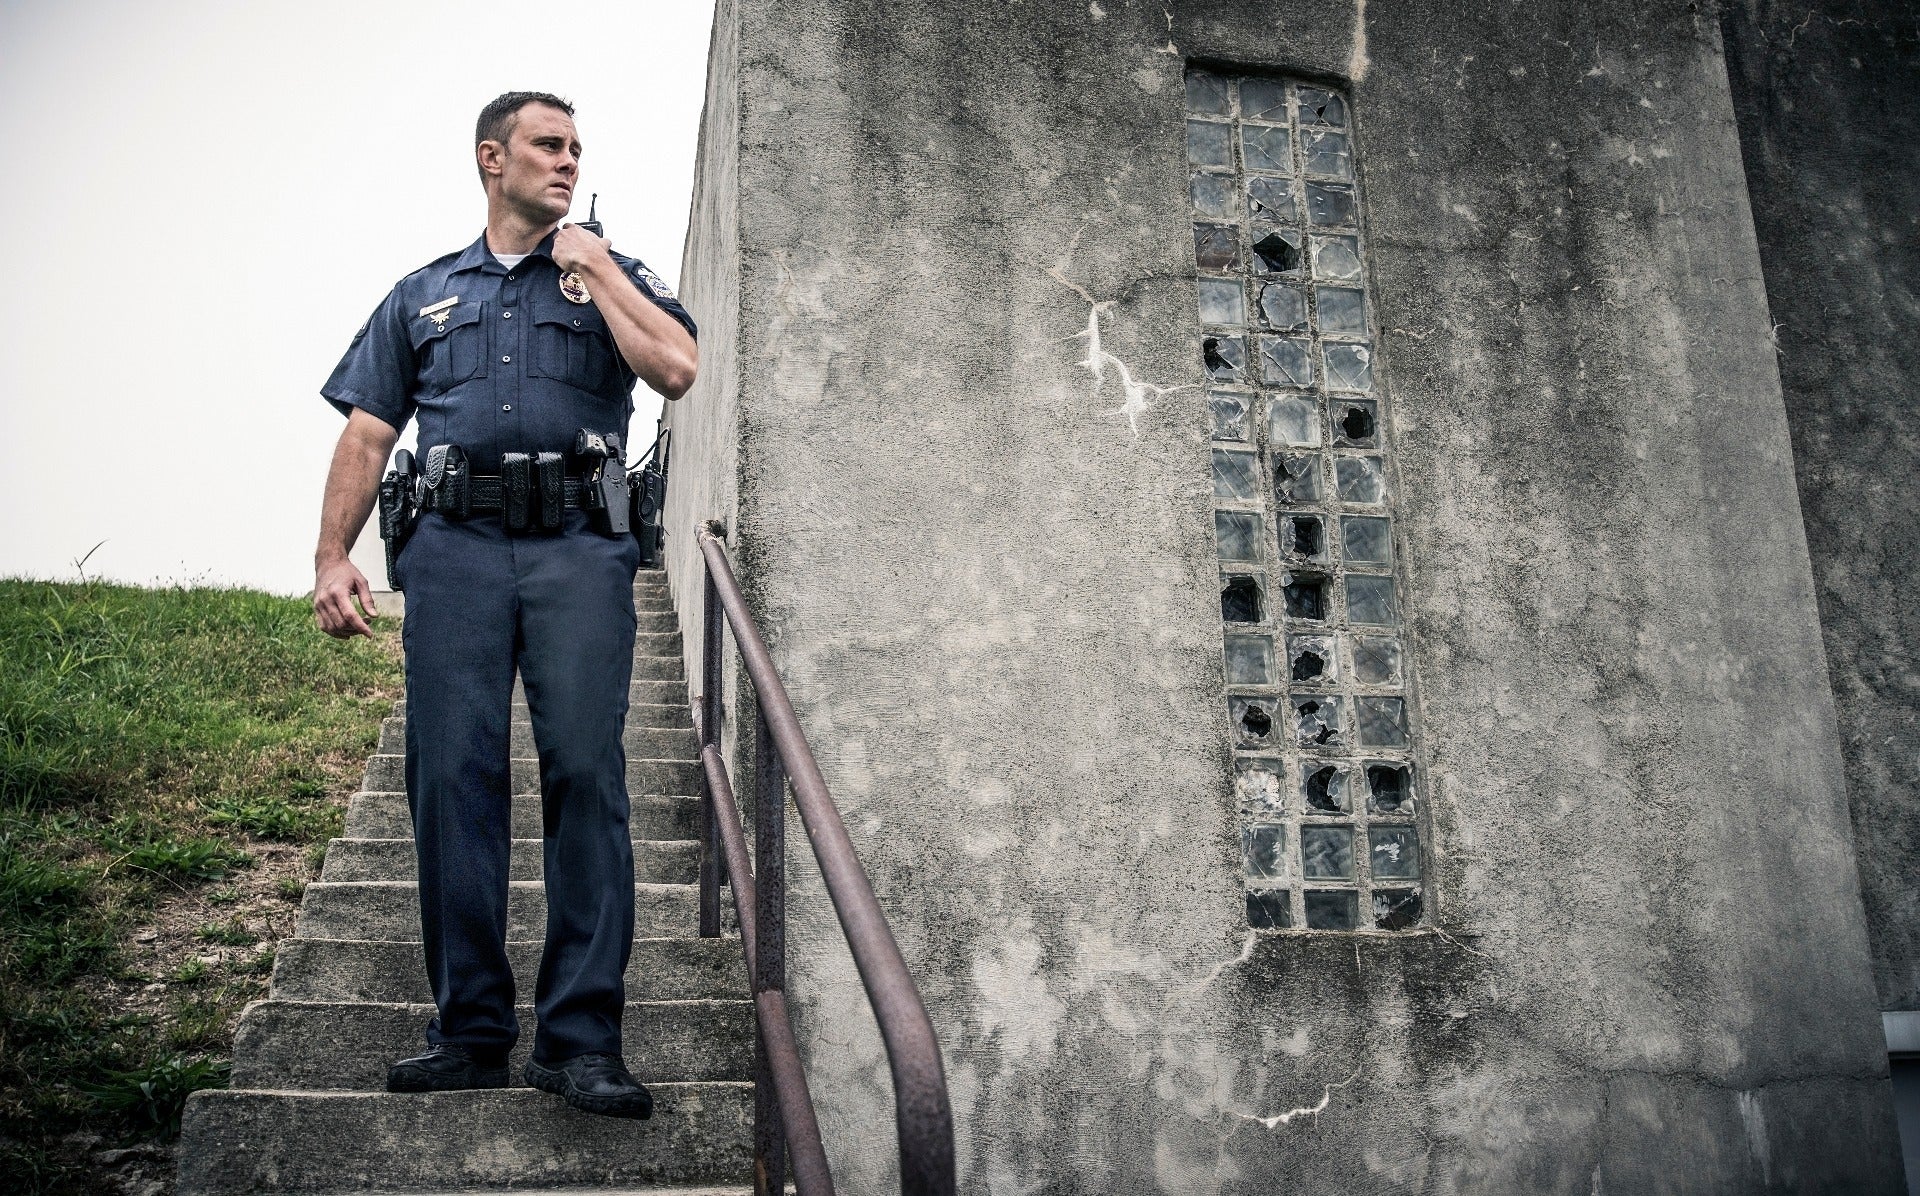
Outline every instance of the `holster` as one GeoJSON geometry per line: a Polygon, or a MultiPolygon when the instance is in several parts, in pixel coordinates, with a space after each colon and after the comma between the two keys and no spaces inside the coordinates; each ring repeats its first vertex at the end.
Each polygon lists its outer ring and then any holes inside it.
{"type": "Polygon", "coordinates": [[[596,530],[605,535],[622,536],[628,534],[630,526],[630,495],[620,439],[617,434],[600,434],[584,428],[577,431],[572,453],[586,478],[585,505],[591,513],[596,530]]]}
{"type": "Polygon", "coordinates": [[[412,453],[403,449],[395,455],[393,466],[380,483],[378,495],[379,526],[385,549],[386,572],[389,588],[397,592],[403,589],[397,561],[417,525],[419,514],[417,499],[415,462],[412,453]]]}

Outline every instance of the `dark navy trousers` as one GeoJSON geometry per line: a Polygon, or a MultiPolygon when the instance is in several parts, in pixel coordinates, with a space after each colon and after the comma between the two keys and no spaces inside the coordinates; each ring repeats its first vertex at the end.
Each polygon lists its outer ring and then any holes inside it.
{"type": "Polygon", "coordinates": [[[636,619],[631,590],[640,552],[633,536],[608,537],[592,530],[585,512],[568,509],[561,532],[508,533],[497,514],[455,522],[436,514],[424,516],[398,562],[407,602],[403,628],[407,677],[406,774],[415,837],[425,957],[438,1014],[426,1028],[429,1043],[457,1043],[485,1056],[506,1053],[518,1040],[515,984],[506,953],[512,791],[509,750],[515,670],[524,686],[539,758],[547,904],[546,937],[534,993],[536,1059],[550,1063],[588,1052],[620,1053],[624,982],[634,929],[634,880],[622,736],[628,706],[636,619]]]}

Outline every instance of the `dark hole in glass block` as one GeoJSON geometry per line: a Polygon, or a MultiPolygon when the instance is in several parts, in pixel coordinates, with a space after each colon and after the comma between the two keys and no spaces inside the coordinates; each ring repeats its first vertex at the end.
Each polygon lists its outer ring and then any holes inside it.
{"type": "Polygon", "coordinates": [[[1377,889],[1371,894],[1375,927],[1384,930],[1402,930],[1412,928],[1419,923],[1422,911],[1421,895],[1418,890],[1377,889]]]}
{"type": "Polygon", "coordinates": [[[1309,574],[1291,574],[1283,587],[1285,611],[1290,618],[1317,620],[1326,619],[1329,580],[1326,576],[1309,574]]]}
{"type": "Polygon", "coordinates": [[[1319,654],[1310,650],[1304,650],[1295,655],[1290,670],[1291,680],[1298,682],[1314,681],[1321,678],[1325,670],[1325,661],[1319,654]]]}
{"type": "Polygon", "coordinates": [[[1350,443],[1359,444],[1369,441],[1374,434],[1375,428],[1375,421],[1373,413],[1365,408],[1357,405],[1349,405],[1340,418],[1341,435],[1350,443]]]}
{"type": "Polygon", "coordinates": [[[1287,516],[1285,523],[1288,541],[1287,548],[1290,553],[1303,557],[1318,557],[1323,555],[1326,549],[1323,522],[1318,516],[1287,516]]]}
{"type": "Polygon", "coordinates": [[[1334,641],[1330,636],[1296,635],[1287,636],[1286,647],[1289,670],[1294,680],[1304,682],[1310,681],[1324,685],[1337,681],[1337,668],[1334,641]]]}
{"type": "Polygon", "coordinates": [[[1268,232],[1254,244],[1253,249],[1258,268],[1264,273],[1285,273],[1299,270],[1302,260],[1301,248],[1297,241],[1279,232],[1268,232]]]}
{"type": "Polygon", "coordinates": [[[1338,746],[1342,739],[1339,699],[1313,697],[1295,698],[1292,702],[1295,720],[1295,732],[1300,746],[1315,747],[1338,746]]]}
{"type": "Polygon", "coordinates": [[[1329,765],[1318,769],[1308,774],[1303,785],[1303,793],[1308,811],[1329,814],[1345,813],[1348,809],[1347,780],[1344,771],[1336,766],[1329,765]]]}
{"type": "Polygon", "coordinates": [[[1245,350],[1243,342],[1237,337],[1210,337],[1203,338],[1203,359],[1211,377],[1217,380],[1230,382],[1238,380],[1245,363],[1245,350]]]}
{"type": "Polygon", "coordinates": [[[1357,920],[1357,894],[1351,891],[1327,890],[1309,890],[1304,894],[1308,929],[1345,931],[1355,929],[1357,920]]]}
{"type": "Polygon", "coordinates": [[[1370,764],[1365,769],[1371,811],[1377,814],[1389,815],[1409,812],[1412,798],[1410,771],[1406,766],[1386,764],[1370,764]]]}
{"type": "Polygon", "coordinates": [[[1317,502],[1323,497],[1324,489],[1320,459],[1316,454],[1283,455],[1276,460],[1276,489],[1279,500],[1284,503],[1297,504],[1317,502]]]}
{"type": "Polygon", "coordinates": [[[1270,929],[1291,928],[1292,916],[1290,893],[1285,889],[1262,889],[1247,891],[1247,916],[1250,927],[1257,929],[1270,929]]]}
{"type": "Polygon", "coordinates": [[[1237,576],[1228,578],[1221,592],[1222,619],[1227,622],[1256,623],[1262,620],[1262,601],[1260,587],[1256,579],[1250,576],[1237,576]]]}
{"type": "Polygon", "coordinates": [[[1259,705],[1248,704],[1240,717],[1241,724],[1248,734],[1255,738],[1265,738],[1270,734],[1272,726],[1270,714],[1259,705]]]}
{"type": "Polygon", "coordinates": [[[1298,90],[1301,123],[1340,127],[1345,125],[1346,119],[1344,99],[1339,94],[1320,88],[1301,86],[1298,90]]]}
{"type": "Polygon", "coordinates": [[[1304,876],[1316,879],[1348,879],[1353,874],[1353,831],[1348,827],[1310,826],[1301,829],[1301,846],[1304,876]]]}

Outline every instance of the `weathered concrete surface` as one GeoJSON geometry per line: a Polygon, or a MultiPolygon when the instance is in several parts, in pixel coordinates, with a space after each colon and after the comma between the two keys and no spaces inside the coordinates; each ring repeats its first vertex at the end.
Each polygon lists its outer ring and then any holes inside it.
{"type": "Polygon", "coordinates": [[[1920,434],[1911,421],[1920,381],[1920,125],[1920,7],[1911,3],[1783,4],[1755,1],[1727,6],[1721,19],[1768,296],[1780,349],[1779,363],[1844,754],[1855,841],[1881,1006],[1890,1011],[1920,1007],[1920,674],[1920,490],[1920,434]]]}
{"type": "MultiPolygon", "coordinates": [[[[677,526],[708,515],[731,519],[750,597],[943,1036],[966,1192],[1127,1193],[1897,1190],[1895,1138],[1813,588],[1717,24],[1683,4],[1249,3],[1010,5],[744,0],[720,9],[702,178],[737,202],[688,243],[712,342],[732,339],[733,371],[674,410],[677,526]],[[1194,57],[1352,79],[1385,375],[1394,406],[1409,626],[1434,823],[1436,932],[1401,938],[1247,934],[1226,768],[1218,603],[1182,140],[1181,70],[1194,57]],[[1084,369],[1090,318],[1137,388],[1084,369]],[[737,100],[737,125],[716,120],[715,94],[737,100]]],[[[887,1191],[894,1145],[885,1065],[819,886],[798,868],[793,984],[824,1128],[846,1190],[887,1191]]],[[[691,545],[672,557],[685,631],[697,637],[691,545]]]]}

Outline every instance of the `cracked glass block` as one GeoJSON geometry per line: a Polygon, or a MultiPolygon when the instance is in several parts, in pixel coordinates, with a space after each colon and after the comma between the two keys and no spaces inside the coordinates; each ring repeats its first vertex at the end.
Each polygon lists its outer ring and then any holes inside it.
{"type": "MultiPolygon", "coordinates": [[[[1304,169],[1310,173],[1345,179],[1352,179],[1351,143],[1347,133],[1317,128],[1302,128],[1300,138],[1304,169]]],[[[1351,223],[1350,215],[1346,220],[1325,223],[1351,223]]],[[[1351,203],[1351,190],[1347,201],[1351,203]]]]}
{"type": "Polygon", "coordinates": [[[1362,697],[1355,699],[1359,738],[1363,745],[1378,747],[1404,747],[1408,741],[1404,700],[1397,697],[1362,697]]]}
{"type": "Polygon", "coordinates": [[[1288,115],[1284,83],[1274,80],[1250,77],[1240,79],[1241,115],[1246,118],[1286,123],[1288,115]]]}
{"type": "Polygon", "coordinates": [[[1272,638],[1265,636],[1241,635],[1228,634],[1225,638],[1225,668],[1226,682],[1230,685],[1269,685],[1273,683],[1274,659],[1272,638]]]}
{"type": "Polygon", "coordinates": [[[1185,83],[1187,108],[1189,112],[1225,115],[1229,110],[1226,80],[1209,72],[1194,70],[1187,72],[1185,83]]]}
{"type": "Polygon", "coordinates": [[[1251,501],[1259,498],[1261,471],[1257,453],[1237,450],[1213,449],[1212,454],[1212,468],[1215,499],[1251,501]]]}
{"type": "Polygon", "coordinates": [[[1339,679],[1333,639],[1322,636],[1289,636],[1286,642],[1290,683],[1298,685],[1330,685],[1339,679]]]}
{"type": "Polygon", "coordinates": [[[1346,236],[1316,236],[1311,239],[1312,271],[1316,279],[1335,281],[1353,281],[1361,278],[1362,266],[1357,238],[1346,236]]]}
{"type": "Polygon", "coordinates": [[[1323,476],[1319,456],[1315,454],[1286,454],[1276,458],[1275,472],[1276,496],[1281,504],[1298,505],[1319,502],[1324,496],[1323,476]]]}
{"type": "MultiPolygon", "coordinates": [[[[1241,125],[1242,152],[1246,170],[1283,173],[1292,173],[1291,132],[1284,126],[1241,125]]],[[[1192,143],[1191,121],[1189,127],[1189,145],[1192,143]]]]}
{"type": "Polygon", "coordinates": [[[1375,889],[1372,894],[1372,907],[1375,927],[1384,930],[1400,930],[1409,929],[1419,924],[1422,908],[1419,890],[1386,889],[1375,889]]]}
{"type": "Polygon", "coordinates": [[[1299,215],[1291,181],[1284,178],[1254,176],[1247,181],[1249,220],[1258,223],[1298,223],[1299,215]]]}
{"type": "Polygon", "coordinates": [[[1370,865],[1375,879],[1417,879],[1420,874],[1417,835],[1413,827],[1384,827],[1376,826],[1370,829],[1370,865]]]}
{"type": "Polygon", "coordinates": [[[1340,747],[1345,741],[1342,701],[1336,697],[1321,695],[1295,695],[1290,701],[1295,739],[1301,747],[1317,748],[1331,750],[1340,747]]]}
{"type": "Polygon", "coordinates": [[[1244,291],[1238,279],[1215,279],[1202,277],[1197,282],[1199,318],[1203,324],[1239,326],[1245,323],[1244,291]]]}
{"type": "Polygon", "coordinates": [[[1348,620],[1354,624],[1391,625],[1395,619],[1395,601],[1392,577],[1353,574],[1348,576],[1346,584],[1348,620]]]}
{"type": "Polygon", "coordinates": [[[1335,815],[1349,812],[1348,771],[1343,767],[1331,764],[1313,767],[1310,763],[1302,778],[1301,790],[1304,810],[1309,814],[1335,815]]]}
{"type": "Polygon", "coordinates": [[[1411,815],[1414,811],[1411,771],[1408,766],[1390,763],[1369,763],[1365,769],[1369,812],[1380,815],[1411,815]]]}
{"type": "Polygon", "coordinates": [[[1233,270],[1239,267],[1239,249],[1237,231],[1233,226],[1196,223],[1194,229],[1195,258],[1198,266],[1203,269],[1233,270]]]}
{"type": "Polygon", "coordinates": [[[1225,392],[1215,391],[1209,393],[1209,404],[1212,421],[1212,438],[1220,440],[1245,441],[1250,437],[1248,396],[1225,392]]]}
{"type": "Polygon", "coordinates": [[[1246,747],[1270,746],[1275,740],[1274,716],[1277,709],[1274,700],[1265,698],[1237,697],[1229,699],[1229,714],[1239,746],[1246,747]]]}
{"type": "Polygon", "coordinates": [[[1356,289],[1321,286],[1315,288],[1319,330],[1325,336],[1363,336],[1367,333],[1364,292],[1356,289]]]}
{"type": "Polygon", "coordinates": [[[1261,517],[1256,514],[1215,511],[1216,537],[1221,559],[1239,561],[1255,561],[1260,559],[1261,537],[1261,517]]]}
{"type": "Polygon", "coordinates": [[[1250,880],[1286,880],[1288,875],[1288,855],[1286,845],[1285,827],[1281,825],[1253,824],[1243,826],[1243,853],[1246,878],[1250,880]]]}
{"type": "Polygon", "coordinates": [[[1297,287],[1279,283],[1269,283],[1261,286],[1258,303],[1262,319],[1267,327],[1280,331],[1306,330],[1308,321],[1308,311],[1305,293],[1297,287]]]}
{"type": "Polygon", "coordinates": [[[1291,274],[1300,272],[1305,259],[1301,234],[1287,229],[1265,230],[1253,243],[1253,265],[1257,273],[1274,274],[1291,274]]]}
{"type": "Polygon", "coordinates": [[[1311,224],[1322,227],[1342,227],[1352,225],[1357,221],[1354,194],[1351,186],[1308,182],[1306,186],[1307,211],[1311,224]]]}
{"type": "Polygon", "coordinates": [[[1310,395],[1277,395],[1269,398],[1267,405],[1270,443],[1274,446],[1311,447],[1321,444],[1321,430],[1316,400],[1310,395]]]}
{"type": "Polygon", "coordinates": [[[1233,219],[1233,176],[1213,173],[1196,172],[1191,175],[1190,191],[1193,208],[1197,214],[1217,219],[1233,219]]]}
{"type": "Polygon", "coordinates": [[[1300,85],[1297,90],[1300,111],[1299,116],[1300,124],[1344,127],[1347,123],[1345,99],[1339,94],[1322,88],[1300,85]]]}
{"type": "Polygon", "coordinates": [[[1389,564],[1391,559],[1391,526],[1387,518],[1369,516],[1343,516],[1341,521],[1344,558],[1350,564],[1389,564]]]}
{"type": "Polygon", "coordinates": [[[1344,447],[1376,447],[1378,422],[1376,404],[1370,400],[1340,398],[1333,403],[1334,444],[1344,447]]]}
{"type": "Polygon", "coordinates": [[[1385,501],[1385,483],[1380,457],[1353,457],[1341,456],[1334,459],[1337,494],[1342,502],[1357,504],[1376,504],[1385,501]]]}
{"type": "Polygon", "coordinates": [[[1256,929],[1286,929],[1292,926],[1291,896],[1289,890],[1282,888],[1270,889],[1249,889],[1246,895],[1247,916],[1250,927],[1256,929]]]}
{"type": "Polygon", "coordinates": [[[1401,650],[1397,640],[1392,637],[1349,635],[1349,641],[1354,679],[1361,684],[1398,684],[1402,678],[1401,650]]]}
{"type": "Polygon", "coordinates": [[[1189,160],[1192,164],[1200,166],[1232,167],[1232,158],[1230,136],[1231,125],[1221,122],[1189,119],[1187,123],[1187,148],[1189,160]]]}
{"type": "Polygon", "coordinates": [[[1247,365],[1244,338],[1237,336],[1209,336],[1202,339],[1203,360],[1210,376],[1216,381],[1239,382],[1247,365]]]}
{"type": "Polygon", "coordinates": [[[1350,828],[1329,826],[1306,826],[1300,831],[1303,874],[1308,879],[1351,880],[1353,873],[1353,833],[1350,828]]]}
{"type": "Polygon", "coordinates": [[[1328,615],[1330,582],[1326,575],[1299,573],[1283,574],[1283,598],[1285,613],[1289,619],[1324,620],[1328,615]]]}
{"type": "Polygon", "coordinates": [[[1371,349],[1367,344],[1324,342],[1322,347],[1327,373],[1327,385],[1333,389],[1368,391],[1373,388],[1371,349]]]}
{"type": "Polygon", "coordinates": [[[1244,815],[1260,818],[1277,816],[1285,813],[1286,799],[1283,784],[1283,764],[1277,759],[1254,757],[1235,760],[1234,787],[1238,809],[1244,815]]]}
{"type": "Polygon", "coordinates": [[[1263,621],[1266,606],[1263,579],[1253,575],[1229,575],[1222,578],[1221,604],[1223,621],[1230,623],[1259,623],[1263,621]]]}
{"type": "Polygon", "coordinates": [[[1348,931],[1357,927],[1357,893],[1349,890],[1309,890],[1304,893],[1307,928],[1317,930],[1348,931]]]}
{"type": "Polygon", "coordinates": [[[1263,381],[1274,384],[1305,387],[1312,385],[1314,373],[1309,341],[1304,338],[1261,336],[1259,340],[1263,381]]]}
{"type": "Polygon", "coordinates": [[[1288,514],[1280,517],[1281,552],[1292,559],[1315,563],[1326,563],[1329,545],[1324,519],[1320,515],[1288,514]]]}

